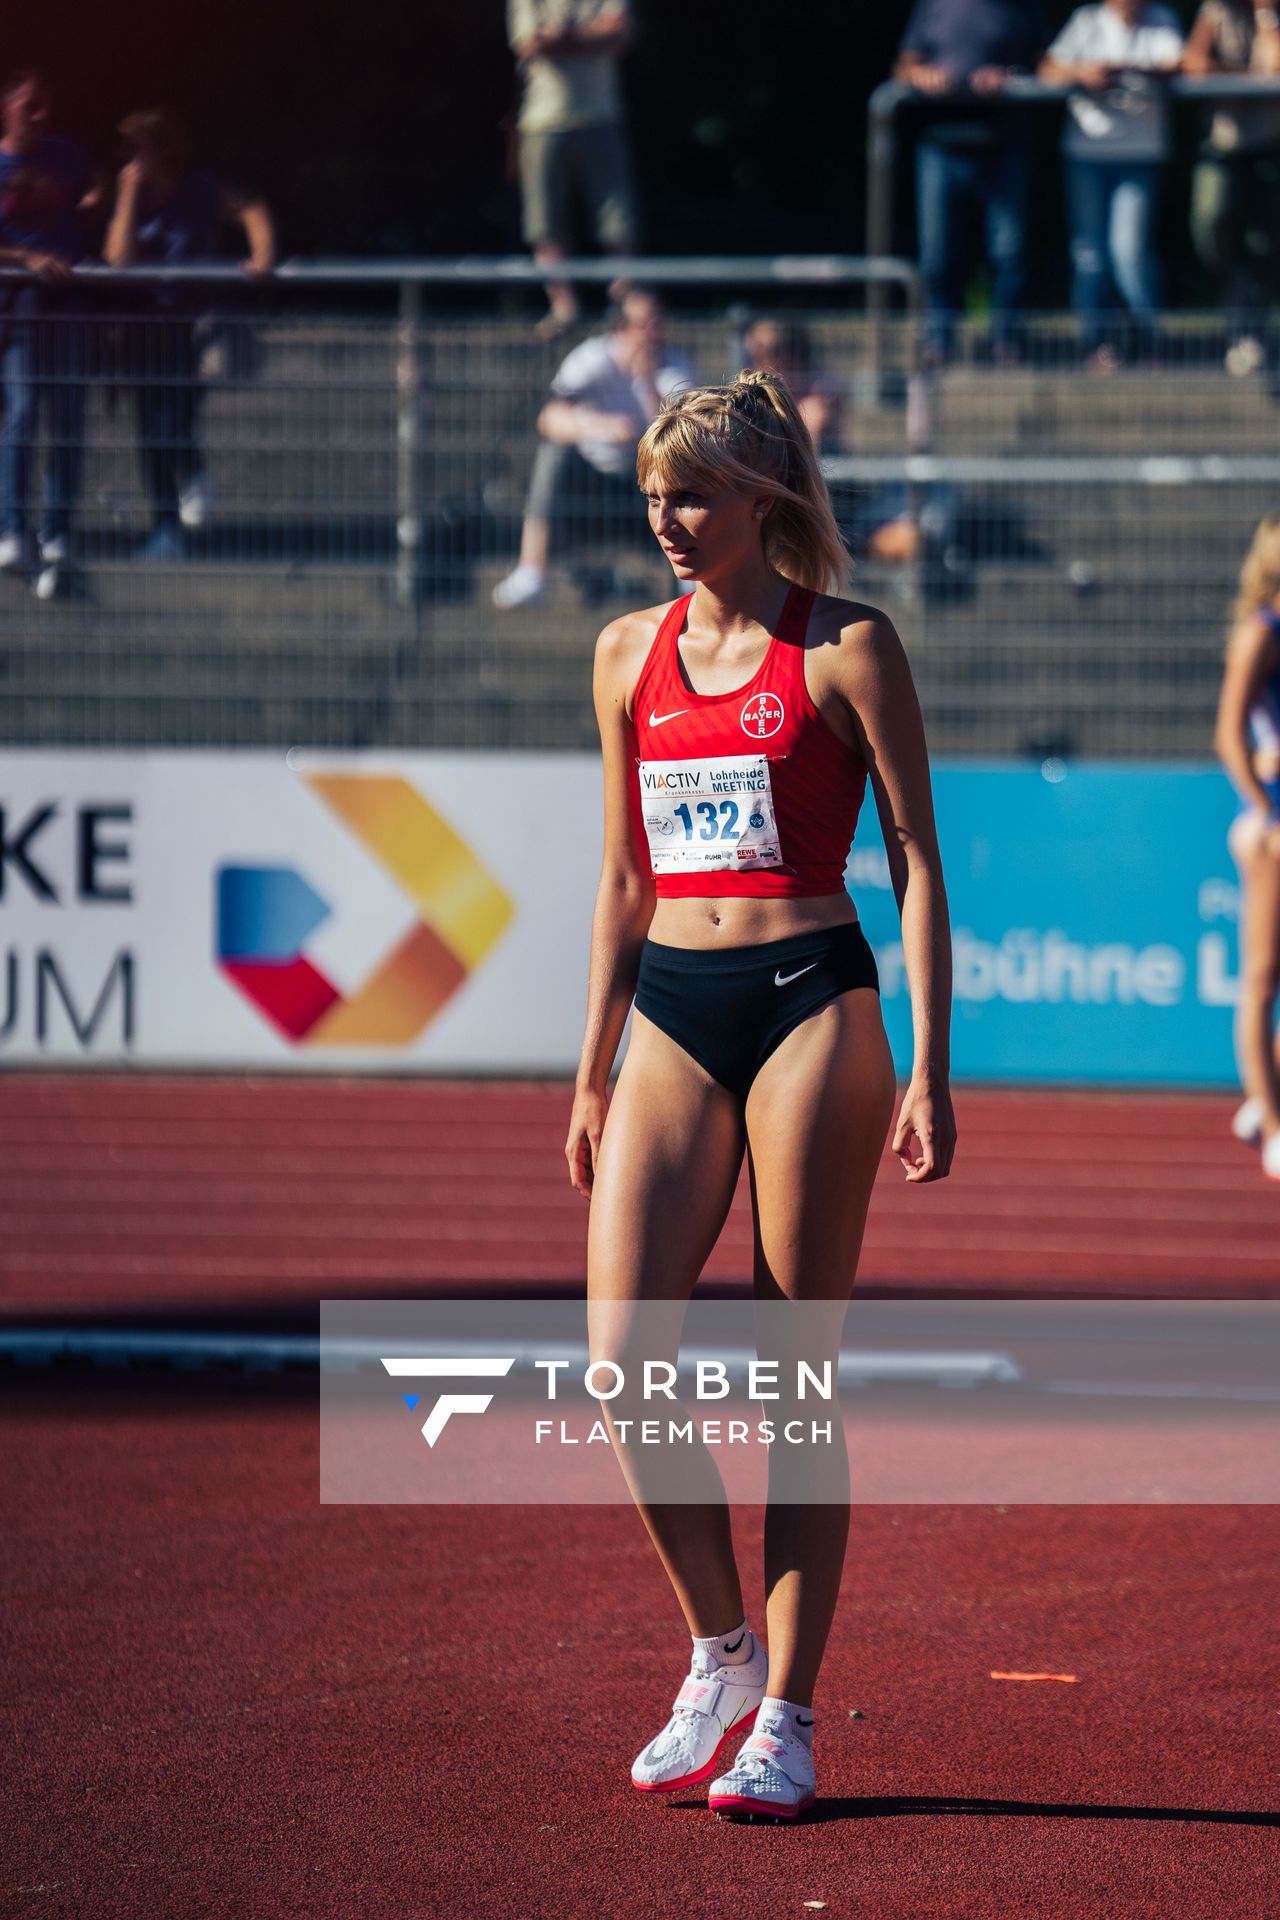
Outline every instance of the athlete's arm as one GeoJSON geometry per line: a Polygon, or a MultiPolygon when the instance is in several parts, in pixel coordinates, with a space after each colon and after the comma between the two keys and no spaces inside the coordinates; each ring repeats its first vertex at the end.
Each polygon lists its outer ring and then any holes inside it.
{"type": "Polygon", "coordinates": [[[933,809],[924,727],[908,661],[897,632],[885,614],[858,608],[859,618],[842,627],[835,668],[837,689],[848,706],[875,798],[902,925],[903,949],[912,1002],[914,1053],[912,1074],[893,1139],[893,1148],[906,1168],[908,1181],[924,1182],[947,1176],[957,1136],[949,1088],[952,978],[950,925],[933,809]]]}
{"type": "Polygon", "coordinates": [[[1254,771],[1249,739],[1248,714],[1275,659],[1275,639],[1262,615],[1254,614],[1239,623],[1231,635],[1220,693],[1214,737],[1214,748],[1234,786],[1262,817],[1270,817],[1273,804],[1254,771]]]}
{"type": "Polygon", "coordinates": [[[653,632],[634,614],[613,622],[602,631],[596,646],[593,693],[602,749],[604,796],[604,853],[592,924],[586,1026],[566,1149],[572,1185],[589,1198],[607,1107],[607,1083],[634,994],[642,947],[656,902],[656,890],[640,811],[636,768],[638,741],[627,703],[653,632]]]}

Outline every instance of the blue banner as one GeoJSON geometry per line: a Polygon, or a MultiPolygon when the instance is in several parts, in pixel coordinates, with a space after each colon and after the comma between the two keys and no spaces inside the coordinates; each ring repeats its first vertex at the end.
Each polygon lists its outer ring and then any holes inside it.
{"type": "MultiPolygon", "coordinates": [[[[953,934],[954,966],[953,1074],[957,1080],[1067,1082],[1141,1086],[1236,1086],[1231,1022],[1237,993],[1239,884],[1225,834],[1240,803],[1217,765],[1074,764],[1051,760],[1029,768],[944,761],[933,766],[934,797],[953,934]]],[[[912,1028],[900,924],[870,785],[847,872],[848,885],[877,958],[887,1028],[900,1073],[908,1073],[912,1057],[912,1028]]]]}

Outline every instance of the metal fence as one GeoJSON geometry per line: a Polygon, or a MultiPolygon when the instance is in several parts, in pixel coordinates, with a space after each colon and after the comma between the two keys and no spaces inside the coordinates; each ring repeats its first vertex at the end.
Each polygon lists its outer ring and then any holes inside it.
{"type": "MultiPolygon", "coordinates": [[[[629,487],[561,488],[543,597],[503,609],[492,596],[514,564],[538,437],[535,423],[558,365],[582,334],[542,342],[505,292],[534,278],[523,262],[288,268],[270,285],[230,295],[228,278],[164,276],[143,302],[133,276],[89,275],[20,334],[7,322],[4,457],[28,502],[21,550],[0,549],[0,740],[10,745],[472,746],[553,748],[594,744],[589,665],[596,632],[621,610],[671,598],[672,582],[629,487]]],[[[983,365],[980,327],[945,374],[918,371],[915,276],[900,262],[635,262],[631,273],[670,292],[669,344],[699,380],[723,380],[741,365],[744,321],[778,303],[805,328],[833,417],[825,460],[864,596],[891,612],[911,652],[934,751],[977,755],[1061,752],[1166,756],[1208,751],[1226,605],[1250,528],[1280,499],[1275,378],[1227,376],[1213,317],[1179,316],[1156,362],[1097,379],[1078,370],[1065,318],[1037,318],[1024,366],[983,365]],[[868,323],[866,288],[897,283],[905,310],[868,323]]]]}

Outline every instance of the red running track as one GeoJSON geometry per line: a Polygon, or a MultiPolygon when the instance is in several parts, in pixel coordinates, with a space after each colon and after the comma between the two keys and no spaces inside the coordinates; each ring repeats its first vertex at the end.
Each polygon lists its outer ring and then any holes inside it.
{"type": "MultiPolygon", "coordinates": [[[[13,1074],[0,1082],[0,1312],[27,1317],[120,1309],[191,1313],[213,1304],[225,1313],[308,1306],[319,1297],[513,1287],[582,1289],[587,1205],[569,1186],[562,1152],[570,1095],[565,1083],[168,1077],[13,1074]]],[[[1235,1102],[1226,1097],[964,1090],[956,1098],[961,1141],[951,1179],[927,1188],[910,1187],[887,1154],[872,1205],[858,1282],[865,1293],[1271,1297],[1280,1291],[1280,1189],[1226,1130],[1235,1102]]],[[[706,1274],[710,1288],[740,1288],[751,1271],[750,1220],[745,1181],[706,1274]]]]}
{"type": "MultiPolygon", "coordinates": [[[[540,1920],[870,1919],[1275,1920],[1280,1858],[1274,1795],[1277,1700],[1273,1642],[1280,1522],[1276,1508],[856,1508],[841,1601],[816,1699],[817,1816],[793,1830],[716,1823],[695,1789],[658,1804],[629,1787],[629,1761],[662,1722],[689,1657],[685,1628],[639,1516],[625,1508],[381,1508],[319,1506],[313,1392],[269,1382],[152,1387],[95,1378],[19,1383],[0,1416],[9,1500],[0,1582],[9,1731],[0,1914],[147,1920],[168,1916],[540,1920]],[[991,1671],[1075,1673],[1073,1684],[992,1681],[991,1671]]],[[[760,1509],[734,1514],[749,1619],[763,1630],[760,1509]]]]}

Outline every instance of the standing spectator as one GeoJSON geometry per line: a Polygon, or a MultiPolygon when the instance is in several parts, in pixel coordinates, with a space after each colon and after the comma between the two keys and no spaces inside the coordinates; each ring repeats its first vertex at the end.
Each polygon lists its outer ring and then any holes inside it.
{"type": "Polygon", "coordinates": [[[0,436],[0,570],[25,573],[29,563],[28,532],[33,456],[42,411],[49,431],[34,591],[40,599],[51,599],[70,556],[70,526],[80,487],[87,360],[85,322],[74,313],[70,271],[84,252],[77,214],[99,203],[101,192],[88,158],[72,142],[45,133],[51,99],[41,75],[26,70],[13,76],[0,92],[0,265],[26,268],[35,281],[0,285],[0,377],[3,383],[4,418],[0,436]]]}
{"type": "MultiPolygon", "coordinates": [[[[629,156],[620,87],[620,57],[631,35],[629,0],[507,0],[508,39],[521,71],[522,95],[517,121],[524,236],[538,264],[551,270],[572,251],[576,201],[589,210],[598,245],[607,252],[625,254],[634,248],[634,221],[629,156]]],[[[543,337],[554,337],[576,322],[579,308],[570,282],[548,280],[549,311],[537,325],[543,337]]]]}
{"type": "MultiPolygon", "coordinates": [[[[269,274],[275,262],[275,241],[271,216],[264,202],[230,191],[210,171],[194,168],[184,135],[170,116],[159,109],[132,113],[118,128],[132,153],[119,174],[115,206],[103,252],[111,266],[193,264],[216,257],[218,225],[239,226],[248,251],[243,270],[254,276],[269,274]]],[[[178,560],[185,552],[184,530],[204,526],[209,502],[197,437],[198,377],[194,310],[206,300],[199,288],[157,285],[141,297],[147,313],[126,325],[124,373],[132,383],[142,472],[153,519],[152,531],[137,555],[146,560],[178,560]]]]}
{"type": "MultiPolygon", "coordinates": [[[[1244,376],[1264,364],[1265,311],[1280,283],[1280,98],[1225,102],[1211,114],[1207,137],[1192,176],[1191,229],[1195,251],[1222,288],[1228,323],[1227,372],[1244,376]]],[[[1195,18],[1183,61],[1183,71],[1195,75],[1223,72],[1280,78],[1280,18],[1272,6],[1259,0],[1204,0],[1195,18]]]]}
{"type": "Polygon", "coordinates": [[[668,394],[691,385],[692,371],[684,360],[667,349],[661,305],[652,294],[632,289],[611,310],[609,332],[585,340],[568,354],[554,377],[549,398],[537,418],[540,438],[528,494],[517,567],[493,589],[493,604],[504,611],[543,599],[553,526],[593,513],[621,524],[638,521],[641,508],[633,471],[638,442],[668,394]]]}
{"type": "Polygon", "coordinates": [[[1107,292],[1114,286],[1130,311],[1139,345],[1152,347],[1161,295],[1161,280],[1154,236],[1161,172],[1169,152],[1168,117],[1160,80],[1178,68],[1184,47],[1180,23],[1169,7],[1140,0],[1106,0],[1077,8],[1050,47],[1038,73],[1047,84],[1071,86],[1063,142],[1071,239],[1072,299],[1082,327],[1081,348],[1090,369],[1110,373],[1120,364],[1119,341],[1107,338],[1103,318],[1107,292]]]}
{"type": "Polygon", "coordinates": [[[893,76],[936,103],[928,109],[915,153],[919,260],[926,290],[925,362],[939,366],[951,357],[956,316],[974,260],[970,231],[981,223],[993,276],[993,352],[999,361],[1018,358],[1018,315],[1024,301],[1027,210],[1030,179],[1031,125],[1028,109],[998,101],[1006,82],[1017,73],[1030,73],[1047,43],[1050,28],[1039,0],[917,0],[900,46],[893,76]]]}

